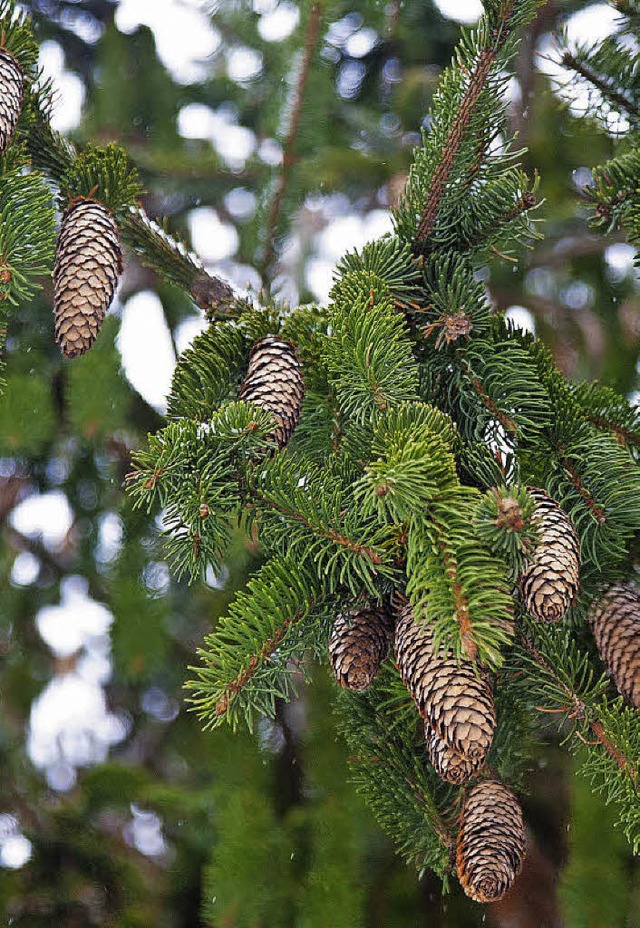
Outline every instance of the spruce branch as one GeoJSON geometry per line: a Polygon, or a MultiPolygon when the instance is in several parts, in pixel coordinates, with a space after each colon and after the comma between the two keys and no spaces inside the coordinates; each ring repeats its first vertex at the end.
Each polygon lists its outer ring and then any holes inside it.
{"type": "Polygon", "coordinates": [[[296,145],[311,66],[320,36],[322,2],[313,2],[310,9],[302,53],[289,120],[289,126],[284,142],[281,168],[268,212],[262,258],[258,269],[263,282],[271,270],[275,258],[276,242],[283,199],[291,172],[296,160],[296,145]]]}
{"type": "MultiPolygon", "coordinates": [[[[517,642],[529,655],[528,668],[536,666],[538,675],[543,677],[552,685],[544,688],[544,705],[535,707],[540,711],[556,713],[567,721],[587,728],[596,740],[595,744],[601,746],[620,771],[631,783],[634,791],[640,791],[639,769],[636,759],[628,756],[615,733],[610,730],[607,703],[601,718],[598,712],[598,700],[602,699],[608,685],[606,677],[594,680],[587,657],[582,655],[573,644],[570,654],[566,655],[560,664],[556,661],[558,642],[551,642],[551,633],[544,634],[539,631],[538,636],[541,646],[529,635],[523,635],[517,642]],[[560,672],[558,667],[570,668],[560,672]]],[[[578,734],[579,741],[592,745],[578,734]]]]}
{"type": "Polygon", "coordinates": [[[321,639],[326,632],[326,625],[318,609],[324,597],[323,586],[315,572],[287,557],[270,560],[238,596],[231,606],[228,614],[205,640],[205,647],[198,652],[203,665],[190,668],[198,677],[186,686],[195,694],[188,699],[208,729],[227,721],[235,728],[242,717],[251,730],[256,712],[274,717],[278,698],[290,699],[295,691],[295,676],[307,672],[301,659],[312,646],[311,624],[321,639]]]}
{"type": "Polygon", "coordinates": [[[475,109],[500,52],[511,32],[509,21],[512,13],[517,4],[517,0],[509,0],[501,7],[502,28],[493,31],[491,35],[494,43],[481,49],[469,78],[467,86],[443,147],[442,156],[433,175],[427,198],[424,204],[416,232],[416,248],[420,251],[426,250],[426,244],[437,217],[441,200],[458,153],[475,109]]]}
{"type": "Polygon", "coordinates": [[[640,108],[635,100],[626,95],[620,87],[615,85],[612,77],[597,72],[583,57],[579,57],[569,51],[565,51],[561,60],[563,66],[574,71],[585,79],[595,87],[617,108],[622,110],[636,120],[640,119],[640,108]]]}

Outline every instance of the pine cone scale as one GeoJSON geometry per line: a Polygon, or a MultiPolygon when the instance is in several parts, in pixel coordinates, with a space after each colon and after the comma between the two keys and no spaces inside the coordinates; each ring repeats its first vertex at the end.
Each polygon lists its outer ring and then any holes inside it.
{"type": "Polygon", "coordinates": [[[540,521],[540,540],[528,564],[520,576],[520,586],[524,604],[530,614],[539,621],[552,622],[560,621],[577,595],[580,565],[580,549],[578,537],[569,518],[553,499],[539,489],[529,488],[529,493],[536,502],[536,515],[540,521]]]}
{"type": "Polygon", "coordinates": [[[589,620],[600,656],[621,695],[634,707],[640,709],[640,596],[636,588],[630,584],[619,584],[610,588],[599,603],[594,604],[589,613],[589,620]]]}
{"type": "Polygon", "coordinates": [[[410,606],[406,606],[399,615],[395,636],[395,655],[399,671],[425,722],[425,735],[431,762],[440,776],[452,782],[459,782],[472,776],[483,764],[491,746],[496,720],[492,691],[487,676],[468,661],[457,662],[447,652],[434,650],[433,635],[429,626],[415,621],[410,606]]]}
{"type": "Polygon", "coordinates": [[[21,110],[24,94],[24,77],[22,69],[16,59],[5,48],[0,48],[0,155],[5,152],[13,135],[21,110]]]}

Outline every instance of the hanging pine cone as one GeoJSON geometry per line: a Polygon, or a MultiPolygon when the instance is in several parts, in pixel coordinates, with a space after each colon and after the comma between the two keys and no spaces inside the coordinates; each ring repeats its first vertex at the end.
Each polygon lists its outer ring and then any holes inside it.
{"type": "Polygon", "coordinates": [[[482,781],[470,790],[464,802],[456,851],[456,865],[459,879],[465,893],[473,900],[484,903],[496,902],[511,888],[524,860],[526,841],[521,807],[511,792],[498,781],[482,781]]]}
{"type": "Polygon", "coordinates": [[[254,403],[270,412],[279,423],[269,436],[281,449],[287,444],[299,418],[304,394],[304,384],[301,371],[301,366],[291,343],[277,336],[268,336],[255,343],[250,354],[248,371],[240,390],[240,399],[254,403]]]}
{"type": "Polygon", "coordinates": [[[589,619],[601,659],[611,675],[620,694],[634,707],[640,709],[640,596],[636,588],[630,584],[620,584],[610,588],[599,603],[594,604],[589,613],[589,619]]]}
{"type": "Polygon", "coordinates": [[[84,198],[73,202],[64,213],[56,248],[56,255],[53,273],[54,293],[55,336],[65,358],[73,358],[83,354],[91,347],[101,329],[104,317],[111,303],[123,265],[117,226],[108,210],[100,203],[84,198]]]}
{"type": "Polygon", "coordinates": [[[5,48],[0,48],[0,156],[4,153],[14,132],[21,110],[24,91],[24,78],[22,70],[16,59],[5,48]]]}
{"type": "Polygon", "coordinates": [[[334,623],[329,642],[329,654],[332,667],[337,681],[340,685],[355,690],[363,690],[369,686],[377,674],[380,666],[388,655],[393,636],[393,619],[382,607],[362,606],[339,616],[334,623]]]}
{"type": "Polygon", "coordinates": [[[535,515],[539,520],[540,538],[532,557],[520,577],[520,586],[525,607],[531,616],[540,621],[555,622],[563,618],[578,591],[580,563],[580,550],[579,539],[569,518],[556,502],[540,489],[527,488],[536,503],[535,515]]]}
{"type": "Polygon", "coordinates": [[[467,757],[453,749],[431,729],[429,723],[425,721],[424,730],[430,762],[441,779],[449,783],[458,784],[464,783],[474,776],[484,761],[484,755],[479,755],[474,758],[467,757]]]}
{"type": "Polygon", "coordinates": [[[443,779],[456,783],[469,778],[483,765],[492,742],[496,719],[492,690],[486,673],[467,660],[457,661],[446,651],[434,652],[433,637],[430,626],[415,621],[410,606],[406,605],[400,613],[395,630],[395,657],[401,676],[425,721],[425,733],[432,765],[443,779]]]}

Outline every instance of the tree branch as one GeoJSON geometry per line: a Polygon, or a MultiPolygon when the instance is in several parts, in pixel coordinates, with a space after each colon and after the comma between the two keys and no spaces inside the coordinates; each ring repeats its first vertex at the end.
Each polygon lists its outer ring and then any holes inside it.
{"type": "Polygon", "coordinates": [[[446,185],[474,111],[495,61],[509,34],[507,20],[517,0],[512,0],[506,12],[505,21],[494,46],[482,49],[475,64],[458,110],[443,147],[442,156],[435,170],[417,229],[415,243],[419,251],[424,251],[427,240],[435,224],[446,185]]]}
{"type": "Polygon", "coordinates": [[[610,85],[607,80],[592,69],[590,65],[580,60],[568,50],[563,56],[562,61],[563,66],[574,71],[579,74],[600,91],[603,95],[617,106],[637,119],[640,117],[640,111],[634,102],[630,99],[619,89],[610,85]]]}
{"type": "Polygon", "coordinates": [[[315,2],[311,8],[306,33],[302,60],[296,84],[295,93],[288,132],[284,144],[281,170],[270,207],[266,227],[266,235],[259,271],[264,281],[271,268],[275,257],[275,242],[283,199],[293,166],[296,160],[295,150],[300,124],[303,105],[313,56],[319,40],[321,16],[321,3],[315,2]]]}

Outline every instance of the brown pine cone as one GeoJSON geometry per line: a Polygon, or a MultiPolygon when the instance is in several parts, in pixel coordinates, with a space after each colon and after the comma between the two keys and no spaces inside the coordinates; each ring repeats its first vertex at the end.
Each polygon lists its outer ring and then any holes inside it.
{"type": "Polygon", "coordinates": [[[484,762],[484,756],[480,755],[475,758],[469,758],[451,748],[446,742],[441,740],[435,732],[430,728],[429,723],[425,722],[424,727],[425,737],[430,761],[439,777],[444,781],[455,784],[463,784],[475,775],[484,762]]]}
{"type": "Polygon", "coordinates": [[[332,667],[337,681],[340,685],[353,690],[363,690],[369,686],[377,674],[382,662],[387,658],[393,637],[393,619],[383,608],[376,606],[361,606],[338,616],[333,626],[329,642],[329,654],[332,667]]]}
{"type": "Polygon", "coordinates": [[[240,390],[240,399],[254,403],[270,412],[276,418],[277,426],[269,436],[281,449],[287,444],[299,418],[304,394],[304,384],[301,371],[301,366],[291,343],[277,336],[268,336],[255,343],[250,354],[248,371],[240,390]]]}
{"type": "Polygon", "coordinates": [[[464,773],[470,776],[482,766],[492,743],[496,720],[492,690],[486,673],[468,660],[456,661],[448,651],[434,652],[432,631],[427,624],[415,621],[410,606],[406,605],[401,611],[397,622],[395,636],[395,650],[396,662],[402,678],[425,721],[425,732],[431,760],[438,774],[451,782],[460,782],[464,773]]]}
{"type": "Polygon", "coordinates": [[[620,584],[611,587],[599,602],[592,606],[589,613],[589,619],[600,656],[621,695],[634,707],[640,709],[640,596],[637,589],[631,584],[620,584]]]}
{"type": "Polygon", "coordinates": [[[5,48],[0,48],[0,156],[6,151],[16,126],[22,106],[24,91],[24,79],[23,72],[17,60],[5,48]]]}
{"type": "Polygon", "coordinates": [[[64,213],[57,243],[53,274],[54,296],[55,337],[65,357],[73,358],[83,354],[91,347],[101,329],[104,317],[111,303],[123,266],[117,226],[109,211],[100,203],[85,198],[73,202],[64,213]]]}
{"type": "Polygon", "coordinates": [[[520,587],[524,604],[529,614],[539,621],[554,622],[562,620],[578,591],[580,563],[580,546],[577,534],[569,518],[556,502],[540,489],[527,488],[536,503],[535,515],[539,519],[540,539],[530,560],[520,576],[520,587]]]}
{"type": "Polygon", "coordinates": [[[465,893],[473,900],[484,903],[496,902],[510,889],[521,868],[525,856],[526,840],[521,807],[515,797],[507,788],[497,781],[482,781],[473,787],[466,796],[462,812],[456,850],[456,865],[459,879],[465,893]]]}

